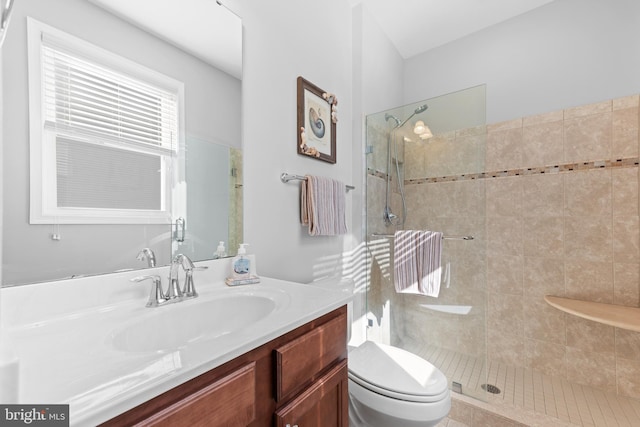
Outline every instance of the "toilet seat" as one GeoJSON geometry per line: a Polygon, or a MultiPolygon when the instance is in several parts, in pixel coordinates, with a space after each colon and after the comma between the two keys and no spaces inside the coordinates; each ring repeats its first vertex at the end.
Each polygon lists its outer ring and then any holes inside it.
{"type": "Polygon", "coordinates": [[[446,398],[448,394],[448,382],[443,373],[427,361],[414,354],[399,348],[369,341],[366,342],[349,352],[349,378],[361,386],[374,392],[387,397],[412,402],[436,402],[446,398]]]}

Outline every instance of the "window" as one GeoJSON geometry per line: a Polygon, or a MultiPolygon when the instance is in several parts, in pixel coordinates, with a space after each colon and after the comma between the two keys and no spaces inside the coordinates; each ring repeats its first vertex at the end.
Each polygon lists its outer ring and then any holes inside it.
{"type": "Polygon", "coordinates": [[[105,224],[142,223],[170,223],[172,162],[178,159],[178,148],[181,144],[183,84],[133,62],[29,18],[29,54],[31,178],[31,223],[105,224]]]}

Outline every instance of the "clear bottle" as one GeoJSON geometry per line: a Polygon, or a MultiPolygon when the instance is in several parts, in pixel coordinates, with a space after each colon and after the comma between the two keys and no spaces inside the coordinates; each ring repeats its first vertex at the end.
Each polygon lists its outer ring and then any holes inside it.
{"type": "Polygon", "coordinates": [[[214,251],[213,259],[218,259],[227,257],[227,254],[224,241],[220,241],[218,246],[215,252],[214,251]]]}
{"type": "Polygon", "coordinates": [[[243,243],[238,248],[237,256],[233,258],[232,263],[232,272],[233,278],[238,279],[244,279],[250,277],[250,259],[246,255],[246,247],[249,244],[243,243]]]}

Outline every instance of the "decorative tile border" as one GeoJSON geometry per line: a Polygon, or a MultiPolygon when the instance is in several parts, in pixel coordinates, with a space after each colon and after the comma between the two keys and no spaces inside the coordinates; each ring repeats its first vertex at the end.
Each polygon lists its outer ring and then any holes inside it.
{"type": "MultiPolygon", "coordinates": [[[[417,184],[461,181],[516,176],[522,176],[548,174],[565,173],[569,172],[599,169],[638,167],[640,162],[640,157],[637,157],[620,159],[570,163],[552,166],[528,168],[517,169],[489,172],[455,175],[439,177],[411,179],[405,180],[405,184],[417,184]]],[[[368,174],[384,179],[388,178],[386,173],[368,169],[368,174]]]]}
{"type": "Polygon", "coordinates": [[[376,169],[367,168],[367,174],[370,175],[383,179],[387,179],[388,175],[385,173],[380,171],[374,170],[376,169]]]}

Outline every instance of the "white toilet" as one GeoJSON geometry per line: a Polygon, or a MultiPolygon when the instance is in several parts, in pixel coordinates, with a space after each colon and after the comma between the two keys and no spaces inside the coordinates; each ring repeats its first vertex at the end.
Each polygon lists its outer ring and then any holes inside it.
{"type": "MultiPolygon", "coordinates": [[[[366,341],[357,347],[350,347],[348,358],[349,392],[349,415],[350,427],[423,427],[434,426],[448,415],[451,405],[451,398],[447,379],[441,371],[427,361],[414,354],[399,348],[370,341],[366,341]]],[[[353,293],[353,280],[337,278],[313,282],[312,285],[353,293]]],[[[351,312],[348,320],[351,322],[351,312]]]]}

